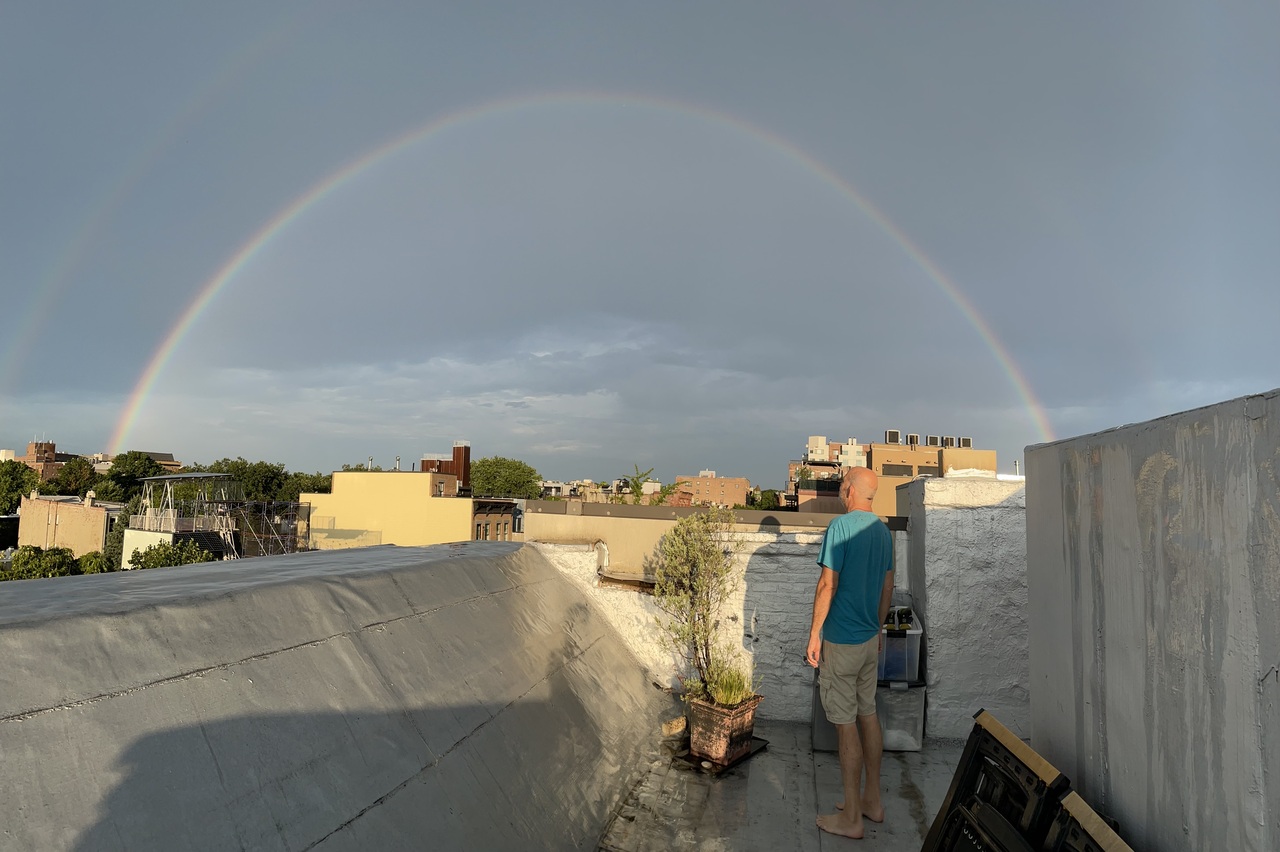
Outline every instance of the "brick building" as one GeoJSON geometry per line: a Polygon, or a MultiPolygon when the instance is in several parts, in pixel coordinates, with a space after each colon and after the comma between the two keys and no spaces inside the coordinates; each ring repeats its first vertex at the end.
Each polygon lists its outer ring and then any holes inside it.
{"type": "Polygon", "coordinates": [[[716,505],[729,507],[746,504],[747,495],[751,488],[749,481],[741,477],[719,477],[715,471],[705,470],[696,476],[680,475],[676,476],[677,488],[676,494],[681,496],[679,502],[667,501],[672,505],[716,505]],[[684,504],[685,496],[689,502],[684,504]]]}
{"type": "Polygon", "coordinates": [[[455,441],[451,454],[423,454],[418,470],[425,473],[445,474],[456,478],[456,492],[468,496],[471,491],[470,474],[471,470],[470,447],[469,441],[455,441]]]}

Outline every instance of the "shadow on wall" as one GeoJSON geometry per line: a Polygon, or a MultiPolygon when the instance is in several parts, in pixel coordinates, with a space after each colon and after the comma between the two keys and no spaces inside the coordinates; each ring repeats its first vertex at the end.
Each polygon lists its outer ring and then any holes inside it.
{"type": "MultiPolygon", "coordinates": [[[[658,738],[641,735],[657,728],[660,712],[637,723],[645,708],[615,706],[615,698],[631,688],[590,646],[581,647],[573,624],[589,614],[581,603],[572,609],[562,645],[550,663],[513,655],[508,664],[546,668],[525,693],[510,699],[492,698],[483,675],[459,680],[475,700],[447,701],[390,712],[367,708],[287,714],[261,713],[217,718],[178,680],[102,701],[98,715],[142,718],[141,725],[188,709],[191,723],[139,736],[119,753],[99,752],[106,766],[91,767],[93,752],[45,760],[41,788],[58,791],[69,817],[96,801],[98,820],[70,844],[66,826],[53,808],[47,824],[11,823],[5,833],[30,848],[142,849],[483,848],[595,848],[612,812],[655,751],[658,738]],[[120,779],[106,792],[107,779],[120,779]]],[[[240,666],[183,680],[223,681],[197,690],[235,706],[252,705],[256,686],[240,666]]],[[[55,729],[89,722],[68,709],[46,713],[22,723],[55,729]]],[[[364,699],[373,704],[404,689],[379,672],[377,687],[364,699]]],[[[312,702],[325,690],[303,681],[323,673],[295,670],[296,686],[312,702]]],[[[466,644],[461,638],[447,663],[466,665],[466,644]]],[[[351,702],[332,685],[334,706],[351,702]]]]}
{"type": "MultiPolygon", "coordinates": [[[[766,698],[757,711],[760,718],[803,722],[811,718],[813,671],[805,659],[818,568],[816,564],[820,535],[805,533],[741,533],[746,549],[736,560],[739,575],[737,593],[729,598],[721,615],[719,640],[740,650],[752,663],[758,692],[766,698]]],[[[633,631],[628,634],[636,644],[658,647],[658,628],[650,621],[645,632],[633,631]]],[[[683,672],[679,658],[663,648],[660,658],[670,661],[672,672],[683,672]]],[[[657,549],[644,558],[644,569],[651,576],[656,575],[657,549]]],[[[625,610],[635,613],[644,609],[630,604],[625,610]]],[[[639,653],[647,659],[656,658],[647,652],[639,653]]],[[[638,613],[637,618],[649,617],[638,613]]]]}
{"type": "Polygon", "coordinates": [[[819,545],[782,540],[756,549],[746,560],[741,616],[742,646],[753,656],[758,692],[766,697],[759,714],[765,718],[803,720],[810,718],[814,671],[805,658],[812,615],[813,597],[819,571],[816,562],[819,545]]]}

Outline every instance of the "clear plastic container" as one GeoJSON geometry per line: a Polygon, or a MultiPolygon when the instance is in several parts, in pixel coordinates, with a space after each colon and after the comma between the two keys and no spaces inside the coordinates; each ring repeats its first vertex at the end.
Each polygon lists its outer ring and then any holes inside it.
{"type": "Polygon", "coordinates": [[[918,680],[922,629],[916,628],[903,631],[894,631],[882,630],[882,645],[880,651],[878,667],[878,679],[884,681],[910,682],[918,680]]]}

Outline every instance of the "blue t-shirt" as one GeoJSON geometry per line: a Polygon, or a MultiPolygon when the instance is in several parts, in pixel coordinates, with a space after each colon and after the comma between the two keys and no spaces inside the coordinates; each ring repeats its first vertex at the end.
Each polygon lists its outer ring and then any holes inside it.
{"type": "Polygon", "coordinates": [[[876,636],[881,628],[878,609],[886,573],[893,569],[893,540],[887,527],[874,512],[855,510],[839,517],[829,525],[823,539],[818,559],[819,565],[829,568],[838,575],[838,582],[823,627],[823,639],[840,644],[862,644],[876,636]]]}

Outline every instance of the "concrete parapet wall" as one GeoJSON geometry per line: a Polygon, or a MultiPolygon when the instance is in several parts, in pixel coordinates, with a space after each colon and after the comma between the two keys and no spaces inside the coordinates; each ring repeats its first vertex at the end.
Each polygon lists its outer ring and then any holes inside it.
{"type": "Polygon", "coordinates": [[[1030,737],[1025,504],[1025,483],[981,477],[923,478],[899,488],[906,493],[909,524],[907,568],[914,605],[926,628],[927,731],[932,736],[963,738],[972,730],[974,713],[986,708],[1019,737],[1030,737]]]}
{"type": "Polygon", "coordinates": [[[5,661],[5,688],[0,691],[0,739],[6,806],[0,813],[0,846],[25,849],[188,849],[595,848],[612,809],[646,766],[660,721],[672,712],[671,700],[650,686],[642,669],[588,599],[535,551],[503,542],[310,553],[157,570],[0,583],[0,655],[5,661]]]}
{"type": "Polygon", "coordinates": [[[1280,842],[1280,570],[1280,390],[1139,424],[1027,449],[1027,481],[1032,745],[1066,774],[1092,806],[1119,819],[1122,834],[1135,848],[1169,850],[1275,850],[1280,842]]]}
{"type": "MultiPolygon", "coordinates": [[[[759,692],[766,697],[756,712],[763,718],[808,723],[812,714],[813,670],[804,660],[819,568],[816,563],[822,533],[744,533],[737,534],[743,546],[736,563],[737,593],[727,602],[722,625],[722,640],[751,661],[759,692]]],[[[533,545],[587,594],[657,682],[675,686],[678,661],[663,647],[656,619],[661,614],[650,594],[598,584],[595,550],[586,547],[539,543],[533,545]]]]}

